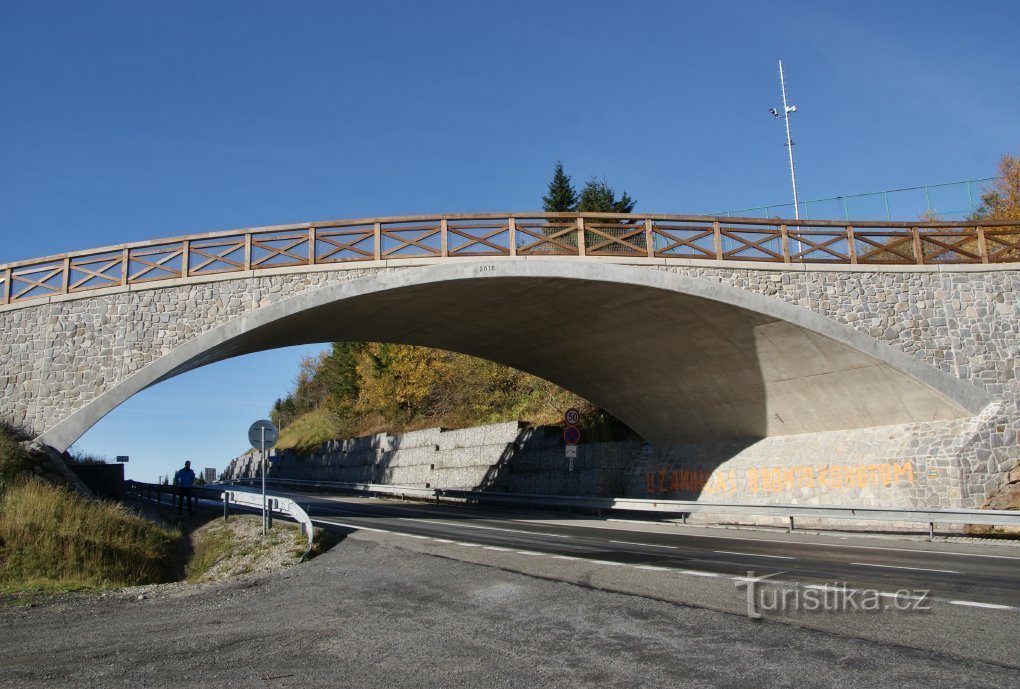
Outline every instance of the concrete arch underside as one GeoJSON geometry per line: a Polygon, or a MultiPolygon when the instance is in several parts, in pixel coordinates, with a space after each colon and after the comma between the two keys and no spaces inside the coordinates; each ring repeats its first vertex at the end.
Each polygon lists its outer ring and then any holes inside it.
{"type": "Polygon", "coordinates": [[[596,262],[504,260],[490,263],[463,262],[405,268],[331,284],[258,308],[204,333],[159,358],[43,432],[38,440],[63,451],[101,418],[140,390],[182,373],[227,358],[283,346],[330,341],[383,341],[436,347],[486,358],[538,375],[575,392],[610,411],[656,446],[710,438],[748,439],[973,416],[993,400],[988,393],[845,325],[784,301],[702,279],[647,268],[596,262]]]}

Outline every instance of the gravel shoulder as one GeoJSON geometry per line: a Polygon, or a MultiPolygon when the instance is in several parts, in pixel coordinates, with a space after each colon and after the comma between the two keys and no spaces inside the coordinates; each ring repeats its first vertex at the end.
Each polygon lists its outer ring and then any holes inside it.
{"type": "Polygon", "coordinates": [[[267,687],[559,687],[564,686],[641,687],[860,687],[1015,686],[1015,669],[855,639],[549,580],[406,550],[359,531],[311,562],[200,584],[170,584],[99,594],[72,594],[35,606],[0,609],[0,687],[232,687],[248,685],[267,687]]]}

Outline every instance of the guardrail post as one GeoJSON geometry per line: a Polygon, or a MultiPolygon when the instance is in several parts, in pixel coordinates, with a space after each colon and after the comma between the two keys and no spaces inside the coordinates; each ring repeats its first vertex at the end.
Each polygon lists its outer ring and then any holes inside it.
{"type": "Polygon", "coordinates": [[[847,226],[846,230],[847,234],[847,244],[849,260],[851,265],[856,265],[857,263],[856,238],[855,240],[854,228],[851,226],[847,226]]]}
{"type": "Polygon", "coordinates": [[[517,256],[516,237],[516,223],[515,218],[511,217],[508,220],[508,244],[509,256],[517,256]]]}
{"type": "Polygon", "coordinates": [[[920,231],[918,227],[912,227],[912,243],[916,261],[917,264],[924,264],[923,249],[922,243],[920,235],[920,231]]]}
{"type": "Polygon", "coordinates": [[[381,223],[376,221],[373,225],[373,236],[374,260],[379,261],[382,257],[382,242],[381,223]]]}
{"type": "Polygon", "coordinates": [[[183,240],[181,252],[181,268],[180,275],[183,279],[189,277],[190,265],[190,241],[186,239],[187,240],[183,240]]]}
{"type": "Polygon", "coordinates": [[[794,522],[794,517],[793,515],[789,515],[789,532],[793,532],[795,527],[794,522]]]}
{"type": "Polygon", "coordinates": [[[316,245],[317,241],[316,236],[316,227],[312,227],[308,229],[308,265],[315,265],[316,261],[316,245]]]}
{"type": "Polygon", "coordinates": [[[934,522],[929,522],[929,542],[933,541],[934,535],[934,522]]]}
{"type": "Polygon", "coordinates": [[[715,258],[720,261],[723,260],[721,226],[719,222],[715,221],[713,224],[713,233],[715,253],[715,258]]]}
{"type": "Polygon", "coordinates": [[[229,511],[230,491],[224,491],[222,495],[223,501],[223,515],[224,521],[227,521],[229,516],[229,511]]]}
{"type": "Polygon", "coordinates": [[[273,513],[275,506],[276,501],[272,499],[267,500],[267,508],[266,512],[267,526],[268,530],[272,528],[273,513]]]}
{"type": "Polygon", "coordinates": [[[8,267],[5,271],[4,280],[4,286],[1,303],[6,304],[10,302],[10,297],[12,293],[11,288],[12,269],[8,267]]]}
{"type": "Polygon", "coordinates": [[[440,220],[440,256],[445,258],[449,256],[448,228],[448,220],[444,218],[440,220]]]}
{"type": "Polygon", "coordinates": [[[577,240],[578,256],[582,257],[586,256],[586,245],[584,218],[579,216],[576,221],[578,234],[577,240]]]}
{"type": "Polygon", "coordinates": [[[655,258],[653,221],[648,217],[644,221],[645,228],[646,246],[647,254],[648,258],[655,258]]]}

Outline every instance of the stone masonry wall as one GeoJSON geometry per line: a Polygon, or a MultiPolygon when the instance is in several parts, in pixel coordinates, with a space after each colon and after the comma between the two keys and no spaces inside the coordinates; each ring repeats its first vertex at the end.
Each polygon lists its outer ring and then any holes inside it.
{"type": "MultiPolygon", "coordinates": [[[[1003,486],[1020,459],[1020,275],[1015,271],[899,271],[853,272],[839,270],[781,271],[671,264],[647,267],[723,284],[795,304],[847,325],[935,367],[980,386],[1000,400],[955,430],[951,439],[920,440],[943,444],[960,465],[960,507],[982,506],[988,496],[1003,486]]],[[[266,305],[305,291],[395,268],[371,268],[283,274],[180,285],[64,300],[18,308],[0,307],[0,420],[35,434],[55,424],[151,362],[206,331],[266,305]]]]}
{"type": "Polygon", "coordinates": [[[255,277],[118,293],[18,308],[0,308],[0,419],[34,437],[150,363],[201,334],[252,311],[302,292],[390,269],[361,270],[357,269],[255,277]]]}
{"type": "MultiPolygon", "coordinates": [[[[268,477],[469,490],[478,489],[493,491],[555,495],[617,495],[622,488],[621,478],[627,463],[637,456],[641,442],[582,445],[575,461],[566,460],[560,428],[531,428],[512,422],[458,430],[429,429],[396,435],[381,434],[350,440],[328,441],[307,456],[286,450],[273,457],[268,477]]],[[[258,476],[259,467],[255,453],[247,453],[231,462],[223,476],[228,479],[258,476]]]]}
{"type": "MultiPolygon", "coordinates": [[[[512,423],[449,431],[436,428],[398,435],[382,434],[343,441],[329,441],[307,456],[285,450],[272,459],[269,477],[549,495],[568,495],[672,499],[753,504],[845,505],[883,507],[953,507],[961,500],[966,471],[957,454],[956,439],[967,434],[974,422],[966,419],[769,438],[751,443],[740,441],[703,442],[658,449],[640,440],[581,444],[573,463],[565,457],[561,427],[528,427],[512,423]]],[[[258,462],[251,452],[232,460],[223,478],[258,477],[258,462]]]]}

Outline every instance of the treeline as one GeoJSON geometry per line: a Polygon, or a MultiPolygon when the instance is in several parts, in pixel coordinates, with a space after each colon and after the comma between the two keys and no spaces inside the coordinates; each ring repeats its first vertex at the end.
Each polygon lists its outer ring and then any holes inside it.
{"type": "Polygon", "coordinates": [[[319,356],[304,358],[293,390],[274,404],[270,417],[283,432],[284,445],[306,448],[330,438],[347,438],[383,431],[398,432],[434,426],[455,428],[522,419],[537,424],[558,422],[565,410],[576,405],[591,423],[608,418],[585,400],[549,382],[523,372],[482,359],[438,349],[397,344],[337,342],[319,356]],[[314,415],[316,422],[296,435],[286,433],[291,426],[314,415]]]}

